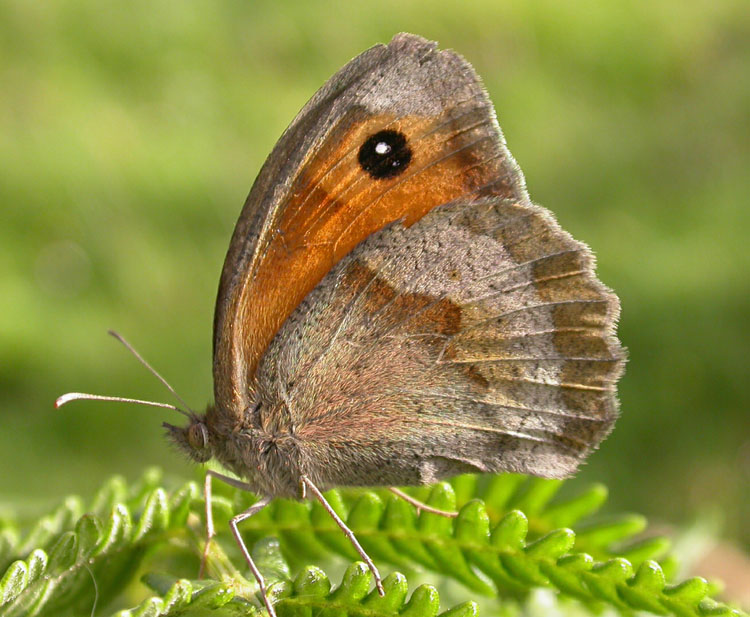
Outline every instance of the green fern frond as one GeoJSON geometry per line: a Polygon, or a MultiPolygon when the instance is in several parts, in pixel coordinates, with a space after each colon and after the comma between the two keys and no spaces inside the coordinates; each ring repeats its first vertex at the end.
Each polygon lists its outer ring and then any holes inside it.
{"type": "MultiPolygon", "coordinates": [[[[463,476],[450,483],[439,483],[427,492],[418,489],[414,494],[431,506],[446,510],[461,509],[456,522],[427,512],[418,517],[413,507],[386,491],[329,491],[326,498],[353,530],[367,551],[376,559],[408,570],[416,565],[458,580],[470,589],[485,595],[524,595],[532,584],[548,584],[547,576],[540,574],[520,581],[508,575],[495,563],[510,550],[519,550],[545,536],[562,538],[561,551],[568,553],[576,542],[576,553],[585,553],[597,561],[605,561],[616,557],[627,559],[635,569],[648,560],[657,559],[666,553],[669,543],[661,536],[636,542],[632,539],[646,527],[644,517],[627,515],[577,525],[581,519],[594,513],[603,503],[601,487],[595,487],[574,498],[548,505],[560,482],[507,474],[490,477],[487,483],[466,487],[476,478],[463,476]],[[575,531],[555,526],[563,521],[574,527],[575,531]],[[477,568],[488,576],[492,584],[476,573],[477,568]],[[516,534],[513,540],[502,538],[512,533],[516,534]]],[[[353,548],[320,504],[279,500],[243,524],[243,533],[254,539],[278,534],[291,562],[302,565],[303,560],[321,558],[332,551],[350,559],[358,558],[353,548]]],[[[252,498],[240,491],[228,492],[230,499],[214,497],[214,515],[224,523],[234,514],[248,507],[252,498]]],[[[667,560],[668,574],[674,562],[667,560]]]]}
{"type": "MultiPolygon", "coordinates": [[[[635,610],[682,617],[742,614],[707,598],[711,590],[705,580],[697,577],[678,584],[667,584],[674,560],[654,561],[665,554],[668,544],[661,538],[633,541],[646,525],[642,517],[630,515],[598,520],[591,518],[606,500],[606,491],[597,485],[570,499],[552,500],[561,483],[507,475],[479,479],[465,476],[413,494],[440,510],[460,508],[458,518],[449,519],[425,512],[418,515],[413,507],[385,491],[328,491],[327,498],[377,563],[390,563],[410,572],[418,567],[459,582],[472,593],[522,600],[536,587],[552,588],[562,598],[575,598],[594,611],[606,605],[626,613],[635,610]]],[[[195,483],[188,483],[168,497],[157,472],[150,471],[130,489],[117,477],[100,489],[86,515],[80,500],[70,498],[23,535],[9,523],[0,533],[4,559],[14,559],[0,581],[0,617],[90,611],[97,581],[99,606],[106,606],[135,576],[144,555],[166,541],[187,553],[203,535],[200,523],[203,507],[195,483]]],[[[339,589],[349,589],[357,579],[355,604],[335,604],[349,592],[336,590],[331,596],[324,574],[306,564],[335,553],[350,559],[357,558],[346,538],[318,503],[279,500],[241,525],[246,540],[278,536],[284,554],[302,574],[292,583],[285,579],[273,587],[279,603],[279,616],[311,614],[310,597],[336,615],[365,614],[382,599],[365,595],[371,584],[361,565],[352,566],[339,589]],[[310,589],[326,589],[316,596],[310,589]]],[[[222,549],[235,553],[234,543],[224,531],[209,558],[209,571],[220,574],[222,581],[186,582],[175,577],[152,598],[127,615],[175,614],[172,610],[206,610],[208,605],[225,610],[249,610],[250,585],[230,563],[242,564],[241,557],[228,560],[222,549]]],[[[226,529],[226,519],[252,504],[252,495],[219,486],[212,505],[219,529],[226,529]]],[[[435,615],[404,604],[403,594],[401,604],[377,605],[393,614],[435,615]]],[[[389,584],[406,586],[402,575],[391,575],[389,584]]]]}
{"type": "MultiPolygon", "coordinates": [[[[439,596],[437,590],[428,584],[418,587],[407,601],[408,583],[404,575],[395,572],[384,579],[385,596],[381,597],[372,587],[372,576],[364,563],[358,562],[349,566],[339,586],[333,590],[330,580],[322,570],[314,566],[305,567],[293,581],[278,583],[272,586],[270,590],[279,617],[305,617],[325,610],[332,615],[360,615],[370,617],[436,617],[439,610],[439,596]]],[[[257,615],[260,611],[243,598],[237,596],[231,583],[211,582],[207,584],[183,579],[174,581],[164,588],[164,579],[160,581],[148,580],[149,584],[161,593],[142,602],[138,607],[116,613],[114,617],[169,617],[175,615],[187,617],[204,614],[209,611],[222,616],[257,615]]],[[[474,617],[477,613],[477,604],[468,600],[441,613],[439,617],[474,617]]]]}
{"type": "Polygon", "coordinates": [[[198,494],[196,485],[189,483],[169,497],[164,489],[153,484],[159,480],[159,474],[152,470],[128,491],[121,478],[113,478],[98,493],[89,512],[74,520],[73,515],[81,510],[80,499],[69,498],[53,513],[40,519],[25,536],[14,545],[9,545],[8,553],[23,557],[9,565],[0,581],[0,617],[7,617],[55,614],[68,610],[89,607],[96,595],[100,603],[107,604],[133,578],[146,551],[177,533],[184,533],[190,509],[198,494]],[[29,551],[32,542],[37,542],[39,547],[29,551]]]}

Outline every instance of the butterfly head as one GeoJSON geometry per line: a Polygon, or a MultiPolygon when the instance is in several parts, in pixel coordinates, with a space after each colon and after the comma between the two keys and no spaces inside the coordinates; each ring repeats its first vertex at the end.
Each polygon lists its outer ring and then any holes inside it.
{"type": "Polygon", "coordinates": [[[192,460],[199,463],[203,463],[209,460],[213,455],[205,415],[194,414],[190,416],[190,423],[184,427],[175,426],[165,422],[163,425],[167,430],[168,437],[192,460]]]}

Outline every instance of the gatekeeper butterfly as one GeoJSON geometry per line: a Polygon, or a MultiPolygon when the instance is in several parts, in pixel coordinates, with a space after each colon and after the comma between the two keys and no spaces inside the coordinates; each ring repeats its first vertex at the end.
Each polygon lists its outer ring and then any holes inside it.
{"type": "MultiPolygon", "coordinates": [[[[321,492],[335,486],[396,486],[428,484],[459,473],[508,471],[558,478],[570,475],[609,432],[617,415],[616,383],[624,365],[624,352],[615,334],[619,299],[596,278],[591,250],[561,229],[549,211],[530,202],[521,171],[506,147],[491,104],[476,72],[462,57],[418,36],[400,33],[387,45],[374,46],[347,64],[312,97],[280,138],[259,173],[237,222],[221,275],[215,312],[213,346],[214,403],[202,414],[182,410],[190,419],[185,428],[166,424],[170,438],[195,462],[215,459],[240,479],[209,471],[206,482],[208,539],[214,534],[210,505],[210,481],[213,476],[259,495],[261,499],[229,523],[273,616],[264,581],[243,543],[237,525],[277,497],[318,499],[341,526],[371,569],[382,594],[379,572],[348,528],[327,503],[321,492]]],[[[69,394],[57,401],[61,403],[91,395],[69,394]]]]}

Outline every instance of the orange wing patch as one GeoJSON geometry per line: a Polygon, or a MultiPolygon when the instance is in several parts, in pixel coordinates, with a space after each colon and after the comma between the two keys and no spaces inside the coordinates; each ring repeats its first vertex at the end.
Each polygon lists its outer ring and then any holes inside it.
{"type": "Polygon", "coordinates": [[[397,220],[408,227],[435,207],[491,186],[494,194],[513,196],[511,177],[503,167],[504,162],[494,122],[486,108],[473,103],[469,109],[456,107],[453,112],[436,117],[409,116],[397,118],[384,115],[362,118],[363,112],[356,109],[347,114],[327,138],[326,142],[304,166],[289,192],[289,200],[281,208],[254,272],[248,277],[235,303],[241,312],[237,324],[240,330],[232,340],[232,345],[241,346],[246,380],[251,381],[264,350],[284,322],[305,296],[327,273],[332,267],[366,237],[397,220]],[[405,136],[412,155],[407,167],[395,177],[375,179],[362,168],[358,160],[359,147],[372,135],[385,129],[398,131],[405,136]]]}

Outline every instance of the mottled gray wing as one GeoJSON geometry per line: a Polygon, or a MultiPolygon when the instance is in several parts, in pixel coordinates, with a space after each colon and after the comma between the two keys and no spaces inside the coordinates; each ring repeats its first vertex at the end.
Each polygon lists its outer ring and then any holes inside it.
{"type": "Polygon", "coordinates": [[[397,223],[369,237],[335,267],[292,314],[266,352],[258,371],[259,391],[264,409],[287,409],[308,475],[321,486],[429,483],[446,476],[469,471],[513,471],[555,478],[569,475],[609,432],[617,414],[616,383],[623,369],[624,352],[614,333],[620,305],[615,295],[595,278],[592,252],[558,226],[549,211],[523,200],[486,197],[460,200],[435,209],[409,228],[397,223]]]}

